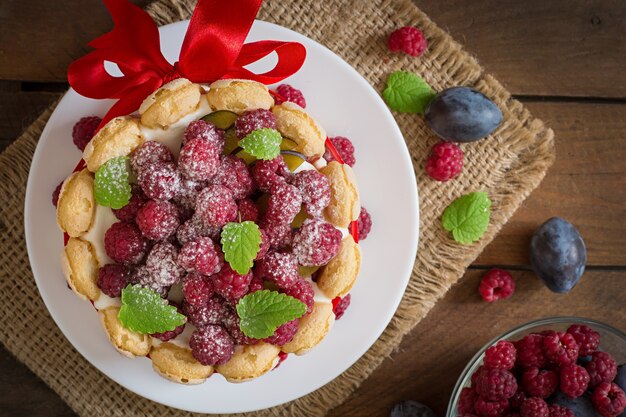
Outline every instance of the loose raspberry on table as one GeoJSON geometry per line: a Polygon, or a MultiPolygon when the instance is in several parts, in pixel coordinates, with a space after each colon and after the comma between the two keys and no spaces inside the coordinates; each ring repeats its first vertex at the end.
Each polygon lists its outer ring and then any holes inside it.
{"type": "Polygon", "coordinates": [[[502,299],[507,299],[515,292],[515,282],[510,273],[504,270],[496,268],[493,268],[484,275],[479,286],[479,292],[483,300],[487,302],[493,302],[502,299]]]}
{"type": "Polygon", "coordinates": [[[220,228],[207,226],[197,215],[194,215],[179,227],[176,232],[176,237],[179,243],[183,245],[190,241],[200,237],[209,237],[214,240],[218,240],[220,235],[220,228]]]}
{"type": "Polygon", "coordinates": [[[288,224],[292,222],[295,217],[300,211],[302,203],[302,195],[299,189],[292,185],[288,184],[276,184],[272,187],[267,209],[265,214],[265,218],[276,222],[286,223],[288,224]]]}
{"type": "Polygon", "coordinates": [[[549,417],[549,409],[547,403],[541,398],[536,397],[532,397],[524,400],[520,408],[520,413],[522,417],[549,417]]]}
{"type": "Polygon", "coordinates": [[[220,153],[222,152],[224,145],[224,132],[216,127],[213,123],[207,122],[203,120],[197,120],[191,122],[187,127],[184,132],[182,144],[184,145],[188,142],[194,139],[199,139],[206,140],[214,144],[220,153]]]}
{"type": "Polygon", "coordinates": [[[146,268],[156,283],[163,287],[170,286],[180,281],[185,273],[183,268],[177,264],[177,260],[179,252],[177,247],[168,242],[161,242],[156,244],[150,251],[146,259],[146,268]]]}
{"type": "Polygon", "coordinates": [[[329,205],[331,197],[330,184],[329,180],[326,176],[315,170],[306,170],[295,174],[292,184],[300,190],[302,197],[302,202],[307,213],[313,217],[318,217],[322,216],[322,211],[329,205]]]}
{"type": "Polygon", "coordinates": [[[515,364],[517,353],[513,343],[503,340],[490,347],[486,350],[483,363],[487,369],[503,369],[508,370],[512,369],[515,364]]]}
{"type": "MultiPolygon", "coordinates": [[[[150,335],[164,342],[166,342],[173,339],[179,335],[183,332],[185,327],[185,323],[181,324],[183,325],[178,326],[172,330],[159,333],[154,333],[150,335]]],[[[184,314],[184,313],[181,307],[177,305],[170,301],[169,304],[176,307],[180,314],[184,314]]]]}
{"type": "Polygon", "coordinates": [[[457,410],[458,414],[475,413],[474,405],[478,397],[477,392],[472,388],[466,387],[461,390],[457,404],[457,410]]]}
{"type": "Polygon", "coordinates": [[[256,344],[260,341],[258,339],[250,338],[244,334],[240,327],[240,319],[236,312],[232,308],[228,308],[223,319],[223,324],[227,331],[234,340],[236,345],[251,345],[256,344]]]}
{"type": "Polygon", "coordinates": [[[529,396],[534,397],[546,398],[555,392],[558,385],[559,378],[556,372],[549,370],[541,370],[538,368],[534,367],[525,370],[522,375],[522,385],[525,391],[529,396]]]}
{"type": "Polygon", "coordinates": [[[275,101],[277,105],[282,103],[286,101],[294,103],[298,105],[303,108],[306,108],[306,102],[305,98],[300,90],[288,84],[282,84],[278,86],[276,90],[280,97],[275,97],[275,101]]]}
{"type": "Polygon", "coordinates": [[[107,264],[100,268],[98,272],[98,278],[97,285],[103,293],[110,297],[120,297],[122,289],[126,287],[129,281],[129,269],[125,266],[117,264],[107,264]]]}
{"type": "Polygon", "coordinates": [[[255,261],[261,260],[269,250],[270,248],[270,241],[269,237],[266,232],[262,229],[259,229],[261,237],[261,242],[259,250],[255,258],[255,261]]]}
{"type": "Polygon", "coordinates": [[[94,116],[90,116],[81,118],[73,127],[72,136],[73,142],[79,150],[83,151],[95,134],[96,130],[102,121],[101,117],[94,116]]]}
{"type": "Polygon", "coordinates": [[[336,321],[342,317],[349,306],[351,301],[351,294],[346,294],[343,298],[337,297],[332,300],[333,307],[333,311],[336,321]]]}
{"type": "Polygon", "coordinates": [[[253,193],[255,186],[252,177],[244,160],[234,155],[229,155],[227,156],[222,156],[220,165],[215,175],[211,181],[212,184],[221,185],[230,189],[233,193],[233,197],[237,200],[243,199],[253,193]]]}
{"type": "Polygon", "coordinates": [[[112,209],[113,213],[120,220],[129,222],[134,221],[140,208],[145,204],[148,200],[139,186],[133,185],[131,193],[131,197],[128,203],[123,207],[119,209],[112,209]]]}
{"type": "Polygon", "coordinates": [[[265,233],[269,242],[271,248],[276,249],[282,249],[292,244],[292,240],[293,238],[291,225],[288,223],[273,221],[267,219],[263,219],[259,225],[265,233]]]}
{"type": "Polygon", "coordinates": [[[238,209],[238,215],[242,222],[247,221],[251,221],[256,223],[258,221],[259,213],[258,209],[255,203],[249,198],[245,198],[237,201],[238,209]]]}
{"type": "Polygon", "coordinates": [[[166,239],[173,235],[176,231],[180,224],[177,207],[172,203],[167,201],[160,201],[150,200],[143,205],[137,213],[136,222],[143,235],[147,238],[153,240],[158,241],[166,239]]]}
{"type": "MultiPolygon", "coordinates": [[[[352,143],[348,138],[341,136],[329,138],[330,141],[339,154],[344,163],[350,166],[354,166],[356,162],[355,155],[355,149],[352,143]]],[[[323,158],[328,162],[335,161],[334,157],[328,148],[326,148],[323,158]]]]}
{"type": "Polygon", "coordinates": [[[203,139],[197,138],[189,141],[182,147],[178,161],[178,169],[186,179],[198,181],[208,181],[217,173],[220,163],[220,151],[214,143],[203,139]]]}
{"type": "Polygon", "coordinates": [[[209,237],[200,237],[184,244],[181,249],[178,256],[178,264],[184,268],[188,272],[197,272],[204,275],[211,275],[220,271],[224,263],[223,255],[220,248],[209,237]]]}
{"type": "Polygon", "coordinates": [[[225,301],[220,297],[216,295],[210,297],[206,303],[198,306],[190,304],[186,301],[183,305],[184,314],[186,315],[190,323],[199,328],[205,327],[209,325],[221,324],[228,311],[228,307],[225,301]]]}
{"type": "Polygon", "coordinates": [[[598,348],[600,340],[600,334],[586,325],[576,324],[571,326],[567,329],[567,333],[571,333],[579,346],[579,357],[584,357],[590,355],[595,352],[598,348]]]}
{"type": "Polygon", "coordinates": [[[474,404],[474,408],[478,416],[483,417],[503,417],[509,409],[509,405],[507,400],[505,399],[499,401],[491,402],[479,397],[474,404]]]}
{"type": "Polygon", "coordinates": [[[237,118],[234,124],[236,136],[241,140],[251,133],[256,130],[265,128],[274,129],[276,128],[276,119],[274,115],[271,111],[264,109],[257,109],[255,110],[247,111],[237,118]]]}
{"type": "Polygon", "coordinates": [[[262,260],[257,263],[257,268],[259,276],[275,283],[280,289],[288,289],[297,282],[300,278],[298,274],[298,264],[296,256],[291,253],[269,251],[262,260]]]}
{"type": "Polygon", "coordinates": [[[207,304],[214,292],[214,290],[210,278],[197,273],[190,273],[182,280],[182,290],[185,302],[194,307],[200,307],[207,304]]]}
{"type": "Polygon", "coordinates": [[[372,227],[372,221],[370,213],[364,208],[366,207],[362,207],[358,219],[358,233],[359,241],[366,239],[370,232],[372,227]]]}
{"type": "Polygon", "coordinates": [[[130,156],[131,167],[138,176],[144,171],[155,165],[171,164],[174,163],[174,158],[169,148],[159,142],[153,141],[146,141],[132,153],[131,158],[130,156]]]}
{"type": "Polygon", "coordinates": [[[297,258],[300,264],[306,266],[313,266],[324,265],[337,255],[341,244],[342,238],[341,232],[329,223],[318,219],[306,219],[300,229],[295,232],[292,245],[294,254],[297,258]]]}
{"type": "Polygon", "coordinates": [[[61,189],[64,181],[61,181],[54,190],[52,194],[52,202],[54,206],[55,207],[59,206],[58,205],[58,202],[61,189]]]}
{"type": "Polygon", "coordinates": [[[530,334],[515,343],[518,355],[517,360],[520,365],[525,368],[534,367],[542,368],[546,363],[546,358],[543,349],[543,336],[536,334],[530,334]]]}
{"type": "Polygon", "coordinates": [[[443,141],[434,145],[427,159],[425,167],[426,173],[433,179],[439,181],[444,182],[456,177],[462,172],[463,164],[463,153],[459,146],[453,143],[443,141]]]}
{"type": "Polygon", "coordinates": [[[313,288],[310,282],[304,279],[298,278],[289,288],[282,290],[285,294],[297,299],[307,305],[307,310],[306,314],[310,314],[313,308],[314,304],[314,296],[315,296],[313,288]]]}
{"type": "Polygon", "coordinates": [[[210,278],[215,292],[231,302],[235,302],[248,293],[249,286],[252,278],[252,271],[244,275],[239,274],[231,268],[229,264],[225,264],[222,268],[219,273],[212,275],[210,278]]]}
{"type": "Polygon", "coordinates": [[[626,396],[623,390],[616,383],[603,382],[595,388],[592,394],[591,399],[597,412],[604,417],[616,417],[622,414],[626,407],[626,396]]]}
{"type": "Polygon", "coordinates": [[[203,328],[199,328],[192,333],[189,343],[194,358],[203,365],[207,366],[220,365],[224,364],[230,360],[234,352],[234,341],[222,326],[210,325],[203,328]]]}
{"type": "Polygon", "coordinates": [[[518,385],[514,375],[507,370],[493,369],[482,371],[477,380],[476,390],[480,397],[489,401],[498,401],[512,397],[518,389],[518,385]]]}
{"type": "Polygon", "coordinates": [[[149,198],[157,200],[169,200],[175,198],[181,194],[182,190],[182,178],[180,174],[173,163],[161,163],[153,165],[147,167],[141,171],[138,177],[138,181],[145,195],[149,198]]]}
{"type": "Polygon", "coordinates": [[[116,262],[127,265],[136,264],[140,262],[144,257],[148,246],[148,242],[136,225],[132,223],[118,222],[112,225],[105,233],[105,250],[108,256],[116,262]]]}
{"type": "Polygon", "coordinates": [[[427,48],[427,41],[422,32],[418,28],[411,26],[406,26],[395,30],[391,33],[388,39],[388,47],[391,52],[397,52],[401,51],[414,57],[420,56],[427,48]]]}
{"type": "Polygon", "coordinates": [[[574,338],[571,334],[563,332],[556,332],[553,334],[545,335],[543,341],[544,352],[548,360],[560,366],[564,366],[570,364],[575,363],[578,357],[579,347],[574,338]]]}
{"type": "Polygon", "coordinates": [[[570,409],[566,407],[555,404],[551,404],[548,406],[549,410],[549,416],[552,417],[575,417],[574,412],[570,409]]]}
{"type": "Polygon", "coordinates": [[[281,154],[279,156],[271,160],[260,160],[256,162],[252,168],[252,176],[259,189],[264,192],[270,192],[272,186],[281,183],[286,183],[293,175],[289,170],[281,154]]]}
{"type": "Polygon", "coordinates": [[[238,208],[232,192],[229,188],[221,185],[210,185],[201,191],[196,202],[196,213],[206,226],[222,228],[226,223],[231,222],[236,220],[238,213],[238,208]]]}
{"type": "Polygon", "coordinates": [[[273,335],[263,339],[266,342],[278,346],[282,346],[290,342],[293,338],[297,332],[299,323],[299,319],[295,319],[282,325],[277,328],[273,335]]]}
{"type": "Polygon", "coordinates": [[[560,391],[572,399],[579,397],[586,391],[589,384],[590,378],[587,371],[584,367],[574,364],[562,366],[560,373],[560,391]]]}
{"type": "Polygon", "coordinates": [[[617,363],[611,355],[605,352],[594,352],[590,361],[585,367],[590,377],[589,387],[593,388],[604,382],[611,382],[617,376],[617,363]]]}

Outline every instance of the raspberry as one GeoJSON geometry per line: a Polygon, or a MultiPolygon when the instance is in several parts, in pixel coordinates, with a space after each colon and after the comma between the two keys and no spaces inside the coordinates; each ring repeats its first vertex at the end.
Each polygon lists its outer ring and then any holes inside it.
{"type": "Polygon", "coordinates": [[[288,224],[292,222],[295,217],[300,211],[302,203],[302,195],[299,189],[289,184],[275,184],[271,190],[271,194],[269,198],[267,210],[265,214],[265,218],[271,221],[279,222],[288,224]]]}
{"type": "Polygon", "coordinates": [[[230,155],[228,156],[223,156],[217,172],[211,181],[212,184],[223,185],[231,190],[234,198],[238,200],[246,197],[254,191],[254,185],[252,177],[244,160],[234,155],[230,155]]]}
{"type": "Polygon", "coordinates": [[[502,400],[493,402],[487,401],[479,397],[474,404],[474,408],[478,416],[483,417],[503,417],[509,408],[508,400],[502,400]]]}
{"type": "Polygon", "coordinates": [[[391,52],[396,52],[401,51],[414,57],[417,57],[423,54],[427,47],[427,41],[423,34],[418,28],[410,26],[405,26],[393,31],[388,38],[388,47],[391,52]]]}
{"type": "Polygon", "coordinates": [[[73,142],[79,150],[83,151],[95,134],[96,130],[102,121],[101,117],[93,116],[81,118],[73,127],[72,136],[73,142]]]}
{"type": "Polygon", "coordinates": [[[130,277],[130,282],[133,284],[138,284],[143,287],[150,289],[154,291],[164,298],[168,295],[169,287],[165,287],[160,285],[148,271],[144,264],[133,271],[130,277]]]}
{"type": "Polygon", "coordinates": [[[176,236],[179,243],[183,245],[192,240],[194,240],[199,237],[209,237],[215,240],[219,239],[220,229],[218,228],[206,226],[198,216],[194,215],[177,229],[176,236]]]}
{"type": "Polygon", "coordinates": [[[224,364],[230,360],[234,352],[234,344],[233,340],[228,334],[225,329],[220,326],[214,325],[210,325],[204,328],[195,330],[192,334],[189,343],[194,358],[203,365],[207,366],[220,365],[224,364]]]}
{"type": "Polygon", "coordinates": [[[226,223],[234,221],[237,217],[238,209],[236,202],[231,191],[226,187],[219,185],[210,185],[200,192],[196,204],[196,213],[207,226],[222,228],[226,223]]]}
{"type": "Polygon", "coordinates": [[[182,179],[180,174],[172,163],[164,164],[162,163],[149,166],[141,171],[138,177],[139,184],[147,197],[157,200],[169,200],[179,196],[182,191],[182,179]]]}
{"type": "Polygon", "coordinates": [[[434,145],[426,162],[425,168],[426,172],[432,179],[443,182],[447,181],[457,176],[461,173],[463,166],[463,152],[456,144],[442,141],[434,145]]]}
{"type": "Polygon", "coordinates": [[[266,128],[275,129],[276,127],[276,120],[274,115],[271,111],[264,109],[255,109],[257,110],[247,111],[237,118],[234,124],[236,136],[240,139],[244,138],[255,130],[266,128]]]}
{"type": "Polygon", "coordinates": [[[598,348],[600,340],[600,334],[588,326],[576,324],[571,326],[567,329],[567,333],[571,334],[574,338],[579,346],[579,357],[584,357],[590,355],[595,352],[598,348]]]}
{"type": "Polygon", "coordinates": [[[351,301],[351,296],[352,295],[348,294],[342,298],[338,297],[332,300],[333,306],[333,311],[335,315],[336,321],[342,317],[349,306],[351,301]]]}
{"type": "Polygon", "coordinates": [[[573,399],[581,396],[586,390],[589,384],[590,377],[587,371],[584,367],[573,364],[562,367],[560,377],[560,389],[564,394],[573,399]]]}
{"type": "Polygon", "coordinates": [[[142,235],[140,231],[135,224],[122,222],[116,222],[105,232],[105,250],[108,256],[116,262],[121,263],[126,265],[139,263],[143,258],[147,249],[148,241],[142,235]]]}
{"type": "Polygon", "coordinates": [[[279,183],[285,183],[287,179],[291,178],[292,175],[284,161],[281,154],[278,157],[272,160],[260,160],[256,162],[252,168],[252,176],[259,189],[264,192],[269,192],[273,186],[279,183]]]}
{"type": "Polygon", "coordinates": [[[184,296],[184,300],[190,305],[194,307],[200,307],[207,304],[214,292],[213,286],[209,278],[196,273],[190,273],[182,280],[182,291],[184,296]]]}
{"type": "MultiPolygon", "coordinates": [[[[352,143],[348,138],[341,136],[337,136],[329,139],[341,157],[344,162],[350,166],[354,166],[356,160],[354,155],[355,149],[352,143]]],[[[335,159],[332,154],[327,148],[323,156],[324,159],[328,162],[334,161],[335,159]]]]}
{"type": "Polygon", "coordinates": [[[175,233],[180,224],[178,216],[178,211],[175,205],[167,201],[160,201],[150,200],[137,212],[136,223],[144,236],[149,239],[157,241],[167,239],[175,233]]]}
{"type": "Polygon", "coordinates": [[[578,356],[579,347],[574,338],[571,334],[562,332],[556,332],[553,334],[545,335],[543,341],[544,351],[548,360],[560,366],[569,365],[567,364],[575,363],[578,356]]]}
{"type": "Polygon", "coordinates": [[[284,289],[290,288],[299,279],[298,270],[298,265],[296,257],[292,253],[273,252],[269,252],[257,265],[259,276],[274,282],[279,288],[284,289]]]}
{"type": "Polygon", "coordinates": [[[307,310],[306,314],[310,314],[313,308],[314,304],[314,296],[315,296],[313,288],[310,282],[306,280],[298,278],[289,288],[282,290],[285,294],[295,298],[307,305],[307,310]]]}
{"type": "Polygon", "coordinates": [[[534,367],[542,368],[546,362],[546,358],[543,349],[543,336],[536,334],[530,334],[515,343],[518,354],[517,359],[520,365],[525,368],[534,367]]]}
{"type": "Polygon", "coordinates": [[[248,294],[258,291],[263,290],[264,288],[264,283],[262,278],[258,277],[254,274],[253,277],[250,283],[249,288],[248,294]]]}
{"type": "Polygon", "coordinates": [[[474,389],[466,387],[461,390],[457,404],[457,414],[475,413],[474,406],[477,399],[477,395],[474,389]]]}
{"type": "MultiPolygon", "coordinates": [[[[183,325],[178,326],[172,330],[164,332],[151,334],[154,337],[164,342],[168,341],[175,338],[183,332],[185,327],[185,323],[181,324],[183,325]]],[[[169,304],[175,306],[180,314],[184,314],[181,308],[170,301],[169,304]]]]}
{"type": "Polygon", "coordinates": [[[107,264],[100,268],[98,272],[98,278],[97,285],[103,293],[110,297],[120,297],[122,289],[128,284],[129,272],[128,268],[122,265],[116,264],[107,264]]]}
{"type": "Polygon", "coordinates": [[[191,121],[184,132],[182,144],[184,145],[188,142],[194,139],[199,139],[206,140],[213,143],[221,154],[224,144],[224,134],[222,130],[218,128],[212,123],[201,120],[191,121]]]}
{"type": "Polygon", "coordinates": [[[372,221],[370,213],[362,206],[358,219],[358,233],[359,241],[364,240],[369,234],[371,230],[372,226],[372,221]]]}
{"type": "Polygon", "coordinates": [[[223,324],[230,335],[234,340],[236,345],[250,345],[258,343],[259,340],[255,339],[249,337],[244,334],[240,327],[240,319],[234,310],[228,308],[223,319],[223,324]]]}
{"type": "Polygon", "coordinates": [[[279,360],[278,362],[273,369],[275,369],[279,367],[282,363],[283,362],[287,359],[289,354],[286,353],[282,351],[280,351],[278,355],[279,360]]]}
{"type": "Polygon", "coordinates": [[[522,375],[522,384],[525,391],[529,396],[534,397],[546,398],[556,391],[558,383],[558,377],[556,372],[549,370],[539,370],[539,368],[533,367],[524,371],[522,375]]]}
{"type": "Polygon", "coordinates": [[[197,272],[204,275],[211,275],[220,271],[224,263],[223,255],[219,247],[208,237],[199,237],[183,245],[178,256],[178,264],[184,268],[187,272],[197,272]]]}
{"type": "Polygon", "coordinates": [[[61,189],[64,181],[61,181],[57,186],[53,192],[52,195],[52,202],[55,208],[58,204],[58,201],[61,189]]]}
{"type": "Polygon", "coordinates": [[[493,268],[484,275],[479,286],[479,292],[483,300],[487,302],[493,302],[502,299],[507,299],[515,292],[515,282],[510,273],[504,270],[496,268],[493,268]]]}
{"type": "Polygon", "coordinates": [[[616,362],[611,355],[605,352],[593,352],[591,360],[585,367],[590,377],[589,387],[593,388],[604,382],[611,382],[617,376],[617,366],[616,362]]]}
{"type": "Polygon", "coordinates": [[[185,302],[183,305],[184,312],[190,322],[196,327],[201,328],[214,324],[220,324],[223,320],[228,310],[228,308],[224,300],[218,296],[213,296],[204,304],[199,306],[195,306],[185,302]]]}
{"type": "Polygon", "coordinates": [[[259,214],[257,206],[250,198],[246,198],[241,200],[237,201],[238,209],[238,214],[242,222],[245,221],[251,221],[257,223],[259,214]]]}
{"type": "Polygon", "coordinates": [[[549,409],[547,403],[541,398],[536,397],[532,397],[524,400],[521,405],[520,410],[521,417],[549,417],[549,409]]]}
{"type": "Polygon", "coordinates": [[[516,392],[518,387],[516,379],[511,372],[504,370],[493,369],[482,371],[477,380],[476,391],[483,399],[490,401],[498,401],[512,397],[516,392]]]}
{"type": "Polygon", "coordinates": [[[521,386],[518,385],[518,389],[516,393],[509,399],[509,403],[512,409],[519,409],[522,403],[526,397],[526,395],[524,391],[521,386]]]}
{"type": "Polygon", "coordinates": [[[302,198],[302,202],[307,213],[313,217],[318,217],[322,216],[322,211],[329,205],[331,196],[329,179],[326,176],[315,170],[306,170],[295,174],[292,184],[301,191],[302,198]]]}
{"type": "Polygon", "coordinates": [[[329,223],[322,220],[312,219],[307,219],[298,231],[294,234],[293,243],[293,252],[297,257],[300,264],[306,266],[311,266],[324,265],[337,255],[342,240],[342,236],[341,232],[329,223]]]}
{"type": "Polygon", "coordinates": [[[213,177],[216,173],[220,164],[220,151],[214,143],[200,138],[196,138],[189,141],[182,147],[178,162],[178,169],[185,178],[197,181],[207,181],[213,177]]]}
{"type": "Polygon", "coordinates": [[[249,285],[252,278],[252,271],[244,275],[240,275],[230,267],[227,263],[219,272],[211,277],[213,287],[215,292],[227,300],[235,302],[245,295],[248,291],[249,285]]]}
{"type": "Polygon", "coordinates": [[[292,232],[291,225],[288,223],[277,222],[264,219],[259,225],[265,233],[269,242],[271,248],[277,249],[281,249],[291,245],[292,241],[292,232]]]}
{"type": "Polygon", "coordinates": [[[198,195],[201,190],[206,187],[206,183],[201,181],[197,181],[186,179],[181,180],[181,189],[179,195],[176,196],[175,201],[179,209],[179,216],[186,221],[193,216],[198,195]]]}
{"type": "Polygon", "coordinates": [[[495,345],[488,348],[485,353],[484,362],[485,367],[489,369],[503,369],[508,370],[512,369],[515,363],[516,355],[516,350],[513,344],[510,342],[502,340],[495,345]]]}
{"type": "Polygon", "coordinates": [[[157,284],[163,287],[170,286],[180,281],[184,274],[184,270],[177,264],[178,248],[169,242],[160,242],[153,247],[147,257],[146,262],[146,268],[157,284]]]}
{"type": "Polygon", "coordinates": [[[155,165],[171,164],[174,163],[174,158],[169,148],[161,143],[154,141],[146,141],[132,153],[130,160],[132,169],[139,176],[144,171],[155,165]]]}
{"type": "Polygon", "coordinates": [[[116,217],[120,220],[129,222],[134,221],[138,211],[146,202],[148,200],[143,193],[139,186],[132,186],[132,192],[131,197],[128,203],[123,207],[119,209],[112,209],[112,210],[116,217]]]}
{"type": "Polygon", "coordinates": [[[575,417],[574,412],[568,408],[556,404],[552,404],[548,406],[549,410],[549,417],[575,417]]]}
{"type": "Polygon", "coordinates": [[[282,325],[277,328],[273,335],[267,338],[263,339],[267,343],[279,346],[283,346],[291,341],[295,335],[298,329],[299,319],[295,319],[282,325]]]}
{"type": "Polygon", "coordinates": [[[255,259],[257,261],[263,258],[270,248],[270,242],[269,237],[265,231],[263,229],[259,229],[260,231],[261,238],[261,242],[259,250],[255,259]]]}
{"type": "Polygon", "coordinates": [[[621,415],[624,411],[626,407],[626,396],[623,390],[615,383],[603,382],[597,386],[593,392],[591,398],[594,406],[598,413],[604,417],[615,417],[621,415]]]}
{"type": "Polygon", "coordinates": [[[277,87],[276,91],[281,97],[275,97],[276,104],[281,104],[286,101],[294,103],[298,105],[303,108],[306,108],[306,101],[301,91],[288,84],[282,84],[277,87]]]}

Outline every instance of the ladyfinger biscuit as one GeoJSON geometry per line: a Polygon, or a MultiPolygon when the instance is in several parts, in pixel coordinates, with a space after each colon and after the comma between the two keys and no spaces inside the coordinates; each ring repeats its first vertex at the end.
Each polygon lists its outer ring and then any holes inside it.
{"type": "Polygon", "coordinates": [[[153,368],[158,374],[172,381],[183,384],[198,384],[204,382],[213,372],[213,367],[200,364],[192,355],[191,350],[171,343],[166,342],[154,347],[150,352],[153,368]]]}
{"type": "Polygon", "coordinates": [[[100,295],[100,290],[97,285],[99,266],[90,243],[77,238],[72,237],[68,241],[62,253],[62,267],[68,284],[74,292],[82,298],[88,300],[96,300],[100,295]]]}
{"type": "Polygon", "coordinates": [[[276,346],[262,342],[254,345],[238,346],[230,360],[226,364],[217,366],[216,371],[224,376],[230,382],[244,382],[258,377],[270,371],[278,362],[278,355],[281,349],[276,346]]]}
{"type": "Polygon", "coordinates": [[[87,232],[93,220],[95,211],[94,182],[93,176],[86,168],[69,176],[64,182],[60,191],[57,207],[57,222],[60,228],[71,237],[77,237],[87,232]]]}
{"type": "Polygon", "coordinates": [[[126,116],[115,118],[108,122],[92,139],[87,145],[83,153],[83,158],[87,164],[87,168],[92,172],[96,172],[100,166],[110,159],[121,156],[127,156],[145,141],[140,129],[138,120],[126,116]]]}
{"type": "Polygon", "coordinates": [[[281,347],[285,353],[294,353],[297,355],[301,355],[305,354],[322,341],[334,323],[335,317],[333,311],[333,307],[331,303],[318,303],[314,304],[312,312],[300,319],[298,329],[292,341],[281,347]]]}
{"type": "Polygon", "coordinates": [[[145,356],[150,352],[151,346],[151,339],[149,335],[141,334],[130,330],[124,327],[118,319],[119,307],[109,307],[98,312],[102,323],[110,341],[117,350],[122,354],[130,358],[137,356],[145,356]]]}
{"type": "Polygon", "coordinates": [[[332,299],[345,296],[351,289],[359,273],[361,256],[360,248],[351,236],[346,236],[342,241],[338,254],[328,264],[321,268],[318,278],[317,284],[320,289],[328,298],[332,299]]]}
{"type": "Polygon", "coordinates": [[[337,227],[347,228],[352,221],[358,218],[361,208],[356,178],[352,169],[349,165],[332,161],[319,170],[329,179],[331,191],[331,199],[329,204],[324,211],[325,219],[337,227]]]}
{"type": "Polygon", "coordinates": [[[325,146],[326,132],[306,111],[296,104],[289,102],[285,102],[273,107],[272,111],[276,118],[276,128],[282,135],[291,139],[297,144],[296,150],[309,158],[314,157],[321,157],[325,151],[325,146]]]}
{"type": "Polygon", "coordinates": [[[266,86],[257,82],[248,80],[231,79],[227,80],[218,80],[211,84],[207,97],[209,104],[214,111],[223,110],[227,110],[239,114],[249,110],[262,109],[270,109],[274,102],[274,98],[270,95],[266,86]]]}

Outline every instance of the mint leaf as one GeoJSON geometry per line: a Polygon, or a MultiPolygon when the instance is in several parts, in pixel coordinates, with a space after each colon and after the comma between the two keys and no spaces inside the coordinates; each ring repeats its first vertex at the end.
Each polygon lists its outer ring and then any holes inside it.
{"type": "Polygon", "coordinates": [[[242,275],[247,274],[250,270],[257,255],[260,249],[261,241],[261,236],[259,227],[253,221],[245,221],[241,223],[228,223],[223,227],[221,235],[221,242],[225,260],[228,262],[233,270],[242,275]]]}
{"type": "Polygon", "coordinates": [[[170,305],[153,290],[136,285],[130,285],[122,290],[122,306],[118,314],[118,318],[123,326],[133,331],[145,334],[159,333],[173,330],[186,322],[186,317],[178,313],[176,308],[170,305]]]}
{"type": "Polygon", "coordinates": [[[473,192],[458,198],[447,207],[444,212],[442,218],[442,224],[445,230],[452,232],[454,240],[462,244],[468,244],[479,240],[485,232],[489,223],[491,202],[486,192],[473,192]]]}
{"type": "Polygon", "coordinates": [[[258,159],[269,160],[276,158],[280,152],[280,145],[282,141],[282,136],[277,130],[269,128],[265,128],[255,130],[239,141],[239,146],[243,148],[244,150],[258,159]]]}
{"type": "Polygon", "coordinates": [[[397,71],[388,76],[387,85],[383,93],[384,99],[391,109],[401,112],[414,113],[424,113],[425,109],[428,104],[434,97],[435,93],[427,83],[422,78],[415,74],[403,71],[397,71]]]}
{"type": "Polygon", "coordinates": [[[302,316],[305,314],[307,307],[304,303],[290,296],[275,291],[265,290],[261,290],[247,295],[240,299],[236,307],[237,313],[240,319],[240,328],[246,336],[257,339],[261,339],[271,336],[279,326],[302,316]]]}
{"type": "Polygon", "coordinates": [[[125,156],[121,156],[109,160],[100,167],[95,174],[94,187],[94,194],[97,204],[115,209],[119,209],[128,204],[131,196],[131,187],[129,181],[129,157],[125,156]]]}

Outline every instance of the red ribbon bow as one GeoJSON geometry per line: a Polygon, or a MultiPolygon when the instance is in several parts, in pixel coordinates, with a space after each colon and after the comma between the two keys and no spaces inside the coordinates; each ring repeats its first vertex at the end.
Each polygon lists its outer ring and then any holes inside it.
{"type": "Polygon", "coordinates": [[[306,49],[301,43],[266,40],[243,44],[263,0],[198,0],[183,42],[178,62],[172,65],[161,54],[158,28],[150,16],[140,8],[124,0],[103,0],[114,21],[114,30],[88,43],[96,50],[70,64],[68,72],[68,82],[81,95],[96,99],[114,98],[119,100],[103,117],[102,126],[115,117],[136,111],[147,96],[164,84],[174,79],[183,77],[195,82],[209,83],[219,79],[243,78],[269,84],[278,82],[297,72],[303,64],[306,56],[306,49]],[[256,74],[243,67],[257,61],[275,51],[279,60],[274,68],[265,73],[256,74]],[[104,67],[104,61],[114,62],[123,74],[121,78],[109,74],[104,67]]]}

